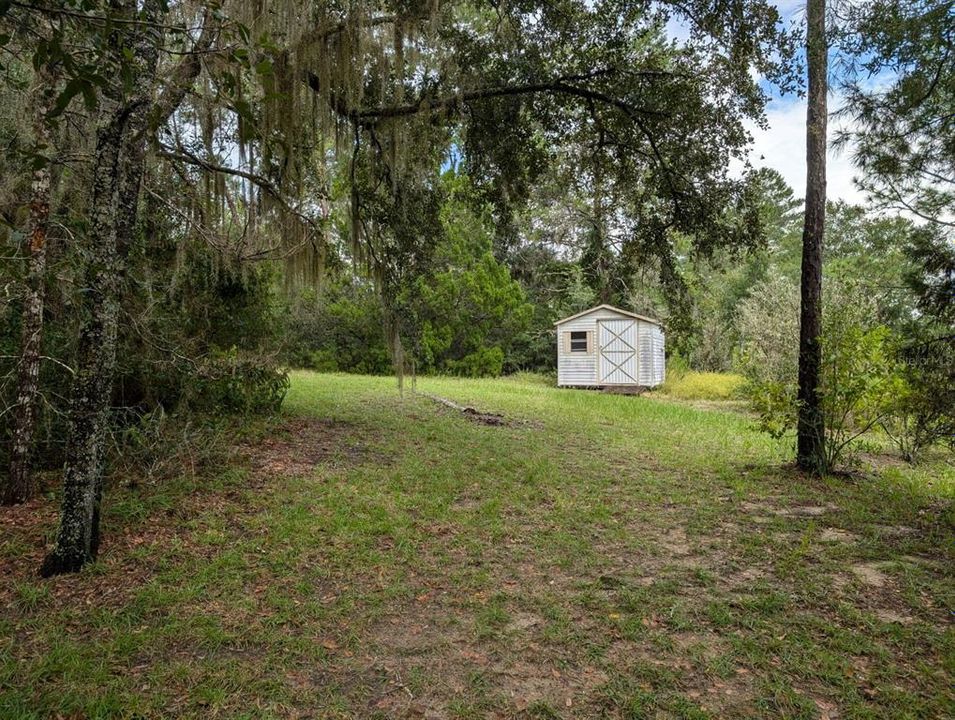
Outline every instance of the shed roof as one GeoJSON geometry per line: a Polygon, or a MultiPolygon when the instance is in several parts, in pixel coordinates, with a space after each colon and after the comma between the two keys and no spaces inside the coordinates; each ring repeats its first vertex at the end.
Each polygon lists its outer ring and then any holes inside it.
{"type": "Polygon", "coordinates": [[[609,310],[622,315],[655,324],[662,327],[662,323],[658,320],[645,316],[641,315],[612,306],[608,304],[602,304],[564,318],[557,321],[553,324],[556,326],[594,312],[600,310],[609,310]]]}

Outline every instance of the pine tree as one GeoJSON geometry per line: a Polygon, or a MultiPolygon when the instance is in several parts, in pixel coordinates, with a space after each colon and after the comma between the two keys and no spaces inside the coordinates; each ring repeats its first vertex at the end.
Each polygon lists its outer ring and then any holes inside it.
{"type": "Polygon", "coordinates": [[[826,203],[827,97],[828,50],[826,36],[826,0],[809,0],[807,7],[807,53],[809,81],[807,116],[807,177],[801,277],[801,294],[797,444],[797,464],[801,469],[816,473],[826,473],[825,431],[821,397],[822,269],[826,203]]]}

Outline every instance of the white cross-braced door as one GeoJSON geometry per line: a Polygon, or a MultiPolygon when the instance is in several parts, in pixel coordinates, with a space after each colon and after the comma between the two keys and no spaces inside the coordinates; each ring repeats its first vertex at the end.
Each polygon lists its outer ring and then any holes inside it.
{"type": "Polygon", "coordinates": [[[598,320],[598,383],[610,385],[617,384],[638,384],[637,351],[637,321],[620,319],[621,320],[598,320]]]}

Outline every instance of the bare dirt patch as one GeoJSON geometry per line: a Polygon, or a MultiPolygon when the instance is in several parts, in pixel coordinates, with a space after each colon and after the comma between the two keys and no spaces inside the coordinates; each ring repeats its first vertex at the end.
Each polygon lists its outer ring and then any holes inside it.
{"type": "Polygon", "coordinates": [[[894,624],[908,625],[914,623],[914,618],[910,615],[905,614],[890,608],[878,608],[874,610],[875,616],[882,622],[894,624]]]}
{"type": "Polygon", "coordinates": [[[754,691],[754,679],[751,673],[745,668],[740,667],[736,670],[736,675],[729,678],[713,680],[704,690],[690,689],[687,693],[688,697],[697,701],[704,710],[714,713],[718,716],[731,714],[735,715],[738,710],[752,708],[754,691]]]}
{"type": "Polygon", "coordinates": [[[850,544],[855,542],[858,538],[855,534],[842,529],[832,527],[823,529],[818,538],[823,542],[836,543],[841,543],[850,544]]]}
{"type": "Polygon", "coordinates": [[[831,504],[825,504],[823,505],[806,505],[794,506],[786,508],[776,508],[773,512],[777,515],[789,517],[797,517],[816,518],[839,510],[838,506],[831,504]]]}
{"type": "Polygon", "coordinates": [[[680,527],[674,527],[658,539],[659,544],[672,556],[685,556],[691,554],[693,549],[688,540],[685,530],[680,527]]]}
{"type": "Polygon", "coordinates": [[[728,650],[729,644],[726,640],[714,632],[706,631],[684,631],[671,633],[670,638],[677,649],[684,653],[698,654],[707,659],[714,659],[728,650]]]}
{"type": "Polygon", "coordinates": [[[511,620],[505,628],[505,631],[511,633],[524,633],[542,624],[543,620],[540,616],[530,613],[519,613],[513,616],[511,620]]]}
{"type": "MultiPolygon", "coordinates": [[[[608,667],[623,668],[633,665],[659,668],[675,672],[679,675],[680,693],[703,709],[717,717],[740,716],[737,711],[752,708],[756,678],[750,670],[744,667],[736,667],[734,673],[717,677],[699,668],[699,659],[712,660],[724,654],[729,647],[729,642],[712,631],[670,633],[668,637],[673,642],[674,652],[667,652],[646,644],[630,641],[617,641],[608,649],[607,657],[608,667]]],[[[660,714],[652,717],[672,717],[660,714]]]]}
{"type": "Polygon", "coordinates": [[[755,515],[789,517],[794,518],[818,518],[830,513],[837,512],[840,508],[832,503],[816,504],[805,504],[789,505],[786,499],[778,497],[770,497],[754,501],[745,501],[739,504],[739,508],[746,513],[755,515]]]}
{"type": "Polygon", "coordinates": [[[819,712],[819,720],[838,720],[841,718],[841,714],[837,705],[823,698],[813,697],[813,700],[819,712]]]}
{"type": "Polygon", "coordinates": [[[759,581],[767,577],[767,573],[764,569],[754,566],[748,566],[735,571],[722,575],[720,579],[722,587],[732,590],[747,588],[752,588],[759,581]]]}
{"type": "Polygon", "coordinates": [[[878,527],[878,533],[882,536],[888,538],[901,538],[917,534],[917,529],[912,527],[900,525],[883,525],[878,527]]]}
{"type": "Polygon", "coordinates": [[[889,577],[884,571],[882,564],[878,563],[861,563],[851,566],[852,572],[864,583],[872,587],[879,588],[885,587],[889,582],[889,577]]]}
{"type": "Polygon", "coordinates": [[[497,685],[503,698],[517,711],[523,711],[538,704],[544,704],[551,707],[566,709],[570,713],[574,707],[583,704],[589,704],[595,689],[607,681],[607,675],[602,671],[593,667],[576,668],[562,671],[555,667],[549,668],[533,663],[519,661],[512,663],[502,663],[493,668],[497,685]]]}
{"type": "Polygon", "coordinates": [[[267,437],[248,444],[239,445],[237,449],[246,458],[256,479],[265,479],[269,477],[308,475],[319,465],[343,459],[347,462],[358,463],[369,455],[369,448],[357,441],[359,433],[354,423],[310,417],[295,417],[282,424],[267,437]]]}

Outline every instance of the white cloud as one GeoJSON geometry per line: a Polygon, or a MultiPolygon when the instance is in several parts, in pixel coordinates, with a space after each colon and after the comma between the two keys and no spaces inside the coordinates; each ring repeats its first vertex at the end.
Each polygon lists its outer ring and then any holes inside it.
{"type": "MultiPolygon", "coordinates": [[[[806,102],[804,98],[794,99],[773,99],[767,109],[768,129],[763,130],[755,126],[749,127],[754,139],[749,158],[754,167],[769,167],[778,171],[799,197],[805,195],[806,171],[806,102]]],[[[830,148],[827,160],[827,197],[832,200],[840,199],[854,203],[863,203],[866,198],[852,182],[856,172],[847,151],[837,153],[830,148]]],[[[838,124],[830,117],[829,126],[830,143],[838,124]]],[[[830,109],[839,107],[838,98],[830,98],[830,109]]],[[[736,171],[742,169],[737,165],[736,171]]]]}

